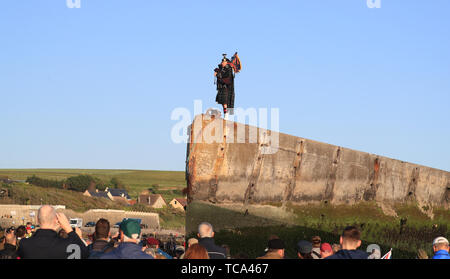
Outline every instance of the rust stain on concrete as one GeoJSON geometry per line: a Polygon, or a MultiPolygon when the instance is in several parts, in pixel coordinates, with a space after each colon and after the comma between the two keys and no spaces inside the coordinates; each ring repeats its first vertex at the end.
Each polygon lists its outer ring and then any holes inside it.
{"type": "Polygon", "coordinates": [[[269,202],[296,203],[328,201],[333,204],[345,204],[363,201],[375,201],[379,204],[403,203],[412,201],[421,206],[425,205],[449,208],[450,198],[450,172],[431,168],[354,150],[280,133],[278,151],[272,154],[263,154],[264,141],[261,137],[263,129],[258,129],[258,139],[255,143],[248,138],[255,128],[244,124],[198,114],[190,128],[190,142],[187,146],[186,178],[188,186],[188,201],[198,200],[222,203],[259,204],[269,202]],[[223,136],[217,137],[217,141],[208,143],[204,141],[204,132],[211,129],[209,125],[217,125],[217,130],[222,129],[223,136]],[[245,135],[237,134],[237,131],[245,131],[245,135]]]}

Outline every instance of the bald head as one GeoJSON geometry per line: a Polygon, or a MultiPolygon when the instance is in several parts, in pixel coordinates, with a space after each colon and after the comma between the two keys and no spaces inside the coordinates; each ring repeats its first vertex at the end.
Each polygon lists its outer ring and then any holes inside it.
{"type": "Polygon", "coordinates": [[[214,233],[213,228],[211,224],[206,222],[204,222],[200,224],[198,228],[198,234],[200,238],[211,237],[215,236],[214,235],[214,233]]]}
{"type": "Polygon", "coordinates": [[[56,211],[53,207],[48,205],[44,205],[39,209],[37,219],[38,217],[38,222],[41,228],[49,228],[54,229],[57,225],[57,218],[56,211]]]}

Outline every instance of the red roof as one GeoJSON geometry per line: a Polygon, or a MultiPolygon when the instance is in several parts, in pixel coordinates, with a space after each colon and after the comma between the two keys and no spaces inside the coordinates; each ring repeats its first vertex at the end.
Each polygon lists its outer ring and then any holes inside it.
{"type": "Polygon", "coordinates": [[[135,200],[128,200],[128,202],[130,205],[134,205],[138,202],[135,200]]]}

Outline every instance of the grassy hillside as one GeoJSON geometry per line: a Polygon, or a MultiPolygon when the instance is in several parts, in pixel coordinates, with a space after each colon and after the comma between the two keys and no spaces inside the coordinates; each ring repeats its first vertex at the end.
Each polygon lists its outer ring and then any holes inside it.
{"type": "Polygon", "coordinates": [[[84,196],[82,193],[69,190],[50,188],[44,188],[30,185],[23,183],[15,183],[8,185],[1,186],[9,190],[9,197],[0,198],[0,204],[12,204],[35,205],[46,204],[61,205],[65,205],[67,209],[71,209],[78,212],[84,212],[90,209],[116,209],[134,211],[153,212],[159,214],[161,228],[166,229],[177,229],[185,227],[185,212],[168,207],[160,209],[155,209],[145,205],[140,205],[128,206],[102,198],[95,198],[84,196]]]}
{"type": "MultiPolygon", "coordinates": [[[[61,180],[73,176],[82,174],[86,175],[90,175],[105,181],[109,181],[114,177],[118,179],[128,187],[130,196],[135,200],[140,192],[149,188],[153,188],[157,194],[162,194],[167,203],[171,201],[174,197],[183,197],[182,190],[186,186],[184,172],[168,171],[124,170],[103,170],[81,169],[0,169],[0,177],[7,177],[13,180],[25,180],[30,176],[35,175],[41,178],[61,180]]],[[[102,208],[107,209],[117,209],[155,212],[160,214],[160,221],[161,227],[165,229],[180,228],[185,226],[185,213],[181,211],[169,208],[159,209],[154,209],[145,205],[126,206],[110,201],[106,199],[87,197],[78,192],[61,189],[37,187],[23,183],[16,183],[7,186],[10,193],[10,197],[0,199],[0,204],[59,204],[64,205],[69,209],[80,212],[92,209],[102,208]]],[[[7,188],[4,184],[1,188],[7,188]]]]}
{"type": "Polygon", "coordinates": [[[94,176],[104,181],[110,181],[113,177],[117,178],[125,184],[130,189],[129,193],[132,198],[137,198],[137,196],[143,189],[152,188],[158,193],[162,194],[168,203],[173,198],[182,196],[181,190],[186,187],[185,176],[184,172],[180,171],[158,171],[136,170],[107,170],[85,169],[0,169],[0,177],[4,176],[14,180],[24,180],[28,177],[35,175],[42,178],[61,180],[73,176],[82,174],[94,176]]]}
{"type": "Polygon", "coordinates": [[[15,183],[11,185],[3,185],[2,188],[7,188],[9,192],[9,197],[7,197],[0,199],[0,204],[11,204],[34,205],[46,204],[59,205],[66,205],[66,208],[81,212],[91,209],[101,208],[106,209],[122,209],[124,206],[103,198],[93,198],[85,196],[82,193],[68,190],[51,188],[44,188],[21,183],[15,183]]]}

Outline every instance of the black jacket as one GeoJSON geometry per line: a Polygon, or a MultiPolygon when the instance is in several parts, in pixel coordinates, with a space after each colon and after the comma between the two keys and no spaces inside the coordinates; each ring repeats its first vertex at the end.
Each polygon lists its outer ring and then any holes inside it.
{"type": "Polygon", "coordinates": [[[324,259],[367,259],[369,255],[365,252],[360,250],[339,250],[339,251],[332,255],[324,259]]]}
{"type": "Polygon", "coordinates": [[[78,249],[79,248],[81,258],[87,258],[89,254],[89,251],[78,235],[73,230],[68,234],[68,238],[62,238],[58,237],[57,232],[49,229],[39,229],[32,237],[20,240],[18,252],[20,258],[25,259],[67,259],[71,256],[73,257],[78,249]],[[69,247],[71,244],[75,244],[77,246],[69,247]]]}
{"type": "Polygon", "coordinates": [[[104,254],[99,257],[101,259],[152,259],[154,258],[150,255],[142,251],[142,246],[139,245],[135,243],[126,242],[122,242],[121,244],[111,252],[104,254]]]}
{"type": "Polygon", "coordinates": [[[8,243],[7,242],[4,246],[4,249],[0,251],[0,259],[17,259],[18,255],[17,253],[16,246],[8,243]]]}
{"type": "Polygon", "coordinates": [[[212,238],[200,238],[199,240],[199,244],[204,247],[207,251],[210,259],[226,259],[226,249],[222,247],[215,245],[214,239],[212,238]]]}
{"type": "Polygon", "coordinates": [[[114,244],[113,242],[109,242],[105,240],[97,240],[92,243],[93,244],[88,245],[89,257],[90,258],[98,258],[102,255],[106,253],[108,253],[114,250],[114,244]]]}

